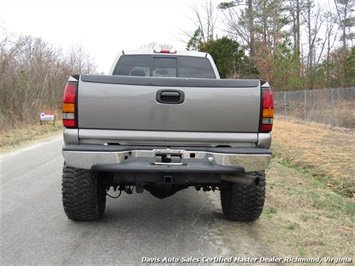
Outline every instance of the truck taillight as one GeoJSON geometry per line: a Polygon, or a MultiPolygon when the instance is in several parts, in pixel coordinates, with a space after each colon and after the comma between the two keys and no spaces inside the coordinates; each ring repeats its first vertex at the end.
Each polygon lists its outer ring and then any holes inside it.
{"type": "Polygon", "coordinates": [[[76,110],[77,85],[77,82],[73,82],[69,81],[66,85],[64,92],[63,98],[62,109],[62,115],[63,123],[64,127],[74,128],[77,127],[76,110]]]}
{"type": "Polygon", "coordinates": [[[272,131],[273,122],[274,114],[274,105],[272,92],[270,88],[269,87],[266,87],[262,88],[262,114],[260,128],[260,132],[264,133],[268,133],[272,131]]]}

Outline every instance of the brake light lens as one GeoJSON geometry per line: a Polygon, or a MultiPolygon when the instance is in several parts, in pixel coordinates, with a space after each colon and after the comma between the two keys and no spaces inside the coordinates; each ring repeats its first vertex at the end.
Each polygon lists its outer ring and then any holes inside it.
{"type": "Polygon", "coordinates": [[[260,128],[260,132],[264,133],[268,133],[272,131],[273,122],[274,114],[274,104],[272,92],[270,88],[268,87],[264,87],[266,88],[262,88],[262,115],[260,128]]]}
{"type": "Polygon", "coordinates": [[[175,54],[178,52],[176,50],[162,49],[160,50],[154,50],[154,53],[162,53],[171,54],[175,54]]]}
{"type": "Polygon", "coordinates": [[[71,81],[67,83],[64,91],[62,107],[62,115],[63,123],[64,127],[70,128],[74,128],[77,127],[76,112],[76,106],[77,86],[77,82],[71,82],[71,81]]]}

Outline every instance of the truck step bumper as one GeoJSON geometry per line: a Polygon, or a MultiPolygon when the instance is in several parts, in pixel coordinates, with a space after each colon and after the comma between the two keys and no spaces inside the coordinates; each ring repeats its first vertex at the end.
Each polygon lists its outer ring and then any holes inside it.
{"type": "Polygon", "coordinates": [[[181,148],[177,147],[170,148],[164,147],[130,146],[104,145],[65,145],[63,148],[63,156],[68,166],[72,167],[92,170],[96,171],[117,172],[162,173],[198,173],[203,174],[210,173],[222,175],[230,175],[263,170],[266,169],[269,164],[272,154],[269,149],[257,148],[242,148],[218,147],[214,148],[196,147],[185,147],[181,148]]]}

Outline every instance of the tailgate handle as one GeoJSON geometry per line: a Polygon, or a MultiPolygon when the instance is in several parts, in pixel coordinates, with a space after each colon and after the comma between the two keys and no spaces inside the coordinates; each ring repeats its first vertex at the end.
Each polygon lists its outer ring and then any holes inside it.
{"type": "Polygon", "coordinates": [[[179,90],[158,90],[156,94],[156,98],[157,102],[165,104],[180,104],[184,102],[184,100],[185,96],[183,91],[179,90]]]}

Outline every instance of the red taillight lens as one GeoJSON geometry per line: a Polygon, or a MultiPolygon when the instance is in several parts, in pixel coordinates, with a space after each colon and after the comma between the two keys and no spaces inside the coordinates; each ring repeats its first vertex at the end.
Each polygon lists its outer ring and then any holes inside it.
{"type": "Polygon", "coordinates": [[[76,121],[74,120],[63,119],[63,126],[69,128],[75,128],[76,126],[76,121]]]}
{"type": "Polygon", "coordinates": [[[269,88],[262,88],[262,114],[260,128],[260,132],[264,133],[268,133],[272,131],[273,120],[274,116],[274,103],[271,89],[269,88]]]}
{"type": "Polygon", "coordinates": [[[263,89],[263,109],[274,109],[274,105],[273,98],[272,94],[271,89],[263,89]]]}
{"type": "Polygon", "coordinates": [[[75,103],[76,99],[77,83],[75,82],[68,82],[66,85],[64,92],[63,99],[63,103],[75,103]]]}
{"type": "Polygon", "coordinates": [[[77,126],[76,111],[76,106],[77,86],[77,82],[68,82],[65,88],[63,97],[62,112],[63,123],[64,127],[74,128],[77,126]]]}

